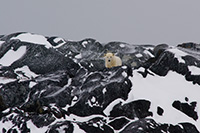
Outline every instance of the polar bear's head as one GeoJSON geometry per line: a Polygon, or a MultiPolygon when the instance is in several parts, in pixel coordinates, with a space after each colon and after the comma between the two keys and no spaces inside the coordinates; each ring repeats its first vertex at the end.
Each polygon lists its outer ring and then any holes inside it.
{"type": "Polygon", "coordinates": [[[108,63],[112,61],[114,56],[114,54],[109,52],[109,53],[104,54],[105,62],[109,62],[108,63]]]}

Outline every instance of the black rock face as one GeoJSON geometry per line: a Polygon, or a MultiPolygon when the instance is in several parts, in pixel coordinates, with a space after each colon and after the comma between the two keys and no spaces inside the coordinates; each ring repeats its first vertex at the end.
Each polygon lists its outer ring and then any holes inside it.
{"type": "MultiPolygon", "coordinates": [[[[61,132],[74,133],[85,132],[89,133],[100,132],[105,133],[120,132],[124,133],[131,132],[137,133],[178,132],[196,133],[199,132],[197,128],[198,123],[194,125],[199,120],[197,108],[200,101],[195,101],[189,102],[190,98],[185,98],[186,102],[180,102],[181,100],[175,98],[171,108],[175,108],[183,114],[194,119],[194,123],[186,122],[180,122],[176,124],[166,123],[161,123],[153,119],[155,117],[159,118],[164,117],[167,110],[161,105],[154,105],[150,99],[138,98],[132,97],[135,87],[134,72],[139,73],[143,79],[153,76],[160,76],[165,77],[169,71],[175,72],[185,77],[185,82],[191,82],[196,85],[200,85],[200,75],[193,72],[191,67],[200,68],[199,53],[199,44],[182,44],[174,49],[179,50],[186,54],[179,57],[176,52],[170,51],[172,48],[166,44],[156,45],[135,45],[119,42],[111,42],[106,44],[102,44],[93,39],[86,39],[77,42],[73,41],[68,41],[62,38],[56,37],[47,37],[23,32],[0,36],[0,132],[36,132],[57,133],[61,132]],[[113,52],[122,59],[123,65],[118,67],[110,68],[105,68],[103,55],[108,51],[113,52]],[[152,110],[152,106],[156,107],[156,111],[152,110]],[[22,54],[19,58],[17,54],[22,54]],[[20,50],[25,53],[19,53],[20,50]],[[5,59],[9,54],[9,58],[5,59]]],[[[147,91],[142,93],[150,93],[146,87],[147,91]]],[[[154,97],[157,98],[157,93],[154,97]]]]}
{"type": "Polygon", "coordinates": [[[174,101],[172,105],[173,107],[179,110],[195,120],[199,119],[198,118],[197,111],[196,113],[195,109],[197,102],[191,102],[190,104],[186,103],[182,103],[179,101],[174,101]]]}

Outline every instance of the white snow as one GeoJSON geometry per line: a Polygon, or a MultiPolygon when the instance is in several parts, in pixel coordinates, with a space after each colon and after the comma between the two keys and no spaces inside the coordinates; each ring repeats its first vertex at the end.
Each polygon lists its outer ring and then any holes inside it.
{"type": "Polygon", "coordinates": [[[73,133],[86,133],[84,130],[80,129],[80,128],[77,124],[73,123],[74,129],[73,133]]]}
{"type": "Polygon", "coordinates": [[[91,98],[91,102],[94,102],[92,103],[96,102],[96,98],[94,96],[91,98]]]}
{"type": "MultiPolygon", "coordinates": [[[[164,123],[177,124],[183,122],[188,122],[194,124],[200,131],[200,121],[199,119],[196,121],[186,115],[180,111],[172,107],[172,103],[176,100],[178,100],[182,102],[185,102],[185,97],[189,97],[189,102],[196,101],[200,104],[200,89],[199,85],[194,85],[190,82],[187,82],[183,76],[171,71],[164,77],[148,75],[145,79],[140,74],[135,71],[134,72],[134,77],[130,78],[133,84],[132,89],[129,95],[128,100],[124,102],[127,103],[131,101],[142,99],[145,99],[151,101],[151,106],[150,111],[154,112],[153,119],[157,122],[164,123]],[[164,109],[164,113],[163,116],[161,116],[157,115],[157,107],[159,106],[164,109]]],[[[197,105],[196,111],[197,109],[198,113],[199,115],[200,113],[200,105],[197,105]]]]}
{"type": "Polygon", "coordinates": [[[15,81],[16,79],[9,78],[1,77],[0,78],[0,83],[4,84],[15,81]]]}
{"type": "Polygon", "coordinates": [[[82,54],[81,53],[75,56],[76,59],[81,59],[82,58],[82,54]]]}
{"type": "Polygon", "coordinates": [[[89,43],[87,41],[83,41],[82,44],[83,47],[86,48],[86,45],[89,43]]]}
{"type": "Polygon", "coordinates": [[[136,54],[135,56],[139,58],[143,56],[141,53],[136,54]]]}
{"type": "Polygon", "coordinates": [[[43,45],[45,45],[46,49],[47,48],[53,47],[52,46],[47,40],[44,36],[35,34],[27,33],[22,33],[24,34],[19,34],[18,36],[10,38],[12,39],[10,40],[15,39],[19,39],[20,41],[32,43],[43,45]]]}
{"type": "Polygon", "coordinates": [[[191,74],[194,75],[200,75],[200,68],[195,66],[188,66],[189,71],[191,71],[191,74]]]}
{"type": "Polygon", "coordinates": [[[106,88],[105,88],[102,90],[102,91],[104,95],[107,91],[106,88]]]}
{"type": "Polygon", "coordinates": [[[60,47],[66,43],[66,41],[62,38],[58,38],[60,37],[54,39],[55,44],[56,43],[59,43],[57,42],[62,41],[62,43],[58,44],[60,45],[54,46],[52,47],[56,48],[60,47]]]}
{"type": "Polygon", "coordinates": [[[123,48],[126,46],[124,44],[120,44],[120,47],[123,48]]]}
{"type": "Polygon", "coordinates": [[[127,77],[127,73],[126,72],[122,72],[122,75],[125,77],[127,77]]]}
{"type": "Polygon", "coordinates": [[[8,51],[7,52],[0,60],[0,64],[4,66],[9,66],[14,62],[21,58],[26,52],[26,46],[22,46],[20,47],[15,51],[11,49],[8,51]]]}
{"type": "Polygon", "coordinates": [[[113,107],[121,102],[124,102],[123,99],[119,98],[113,101],[105,108],[103,112],[104,112],[105,115],[109,116],[111,111],[112,111],[113,107]]]}
{"type": "Polygon", "coordinates": [[[4,42],[5,41],[0,41],[0,48],[1,46],[4,42]]]}
{"type": "Polygon", "coordinates": [[[150,57],[154,57],[154,55],[150,52],[148,50],[144,50],[144,53],[150,56],[150,57]]]}
{"type": "Polygon", "coordinates": [[[15,69],[15,73],[18,73],[16,72],[20,71],[24,73],[22,74],[19,73],[18,75],[18,79],[20,79],[20,81],[25,81],[25,80],[37,77],[38,75],[31,71],[28,66],[24,65],[26,66],[24,66],[20,68],[15,69]]]}
{"type": "Polygon", "coordinates": [[[36,82],[31,81],[29,84],[30,89],[31,88],[37,84],[36,82]]]}
{"type": "Polygon", "coordinates": [[[172,52],[173,53],[174,53],[175,58],[177,58],[180,63],[185,63],[185,61],[181,58],[184,56],[188,55],[188,54],[180,50],[175,47],[175,48],[168,49],[168,51],[172,52]]]}
{"type": "Polygon", "coordinates": [[[45,128],[45,126],[40,128],[36,127],[32,122],[30,119],[27,123],[27,127],[31,129],[31,133],[45,133],[47,131],[48,127],[46,126],[45,128]]]}

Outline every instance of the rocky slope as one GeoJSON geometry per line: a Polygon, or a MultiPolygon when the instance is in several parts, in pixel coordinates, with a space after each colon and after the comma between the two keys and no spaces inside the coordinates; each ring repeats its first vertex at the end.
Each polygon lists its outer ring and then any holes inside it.
{"type": "Polygon", "coordinates": [[[200,130],[200,122],[199,118],[200,112],[200,51],[200,44],[188,43],[180,44],[176,47],[172,47],[165,44],[155,45],[135,45],[119,42],[111,42],[106,44],[102,44],[93,39],[87,39],[80,41],[68,41],[59,37],[49,37],[28,33],[15,33],[13,34],[0,36],[0,131],[4,133],[7,132],[29,132],[33,133],[38,132],[54,133],[61,132],[73,132],[78,133],[85,132],[89,133],[98,132],[103,132],[107,133],[118,132],[125,133],[129,132],[140,133],[158,133],[163,132],[178,133],[198,133],[200,130]],[[104,63],[103,56],[106,51],[112,51],[122,58],[123,66],[109,69],[105,68],[104,63]]]}

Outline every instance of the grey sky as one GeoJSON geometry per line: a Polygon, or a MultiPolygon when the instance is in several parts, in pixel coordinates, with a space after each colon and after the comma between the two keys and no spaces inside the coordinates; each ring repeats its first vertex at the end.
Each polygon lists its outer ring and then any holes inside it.
{"type": "Polygon", "coordinates": [[[14,32],[25,31],[50,36],[59,36],[71,40],[81,40],[90,37],[104,43],[112,41],[121,41],[133,44],[155,44],[166,43],[172,45],[180,43],[193,41],[192,42],[200,43],[200,0],[2,0],[0,4],[0,34],[9,34],[14,32]]]}

